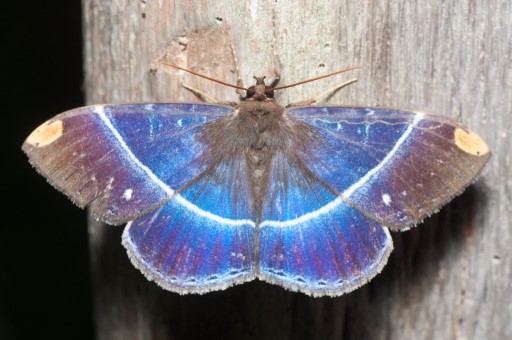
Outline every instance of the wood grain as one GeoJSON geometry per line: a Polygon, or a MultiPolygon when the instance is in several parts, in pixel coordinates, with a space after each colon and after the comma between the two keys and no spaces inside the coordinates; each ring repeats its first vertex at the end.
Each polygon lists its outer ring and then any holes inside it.
{"type": "Polygon", "coordinates": [[[173,62],[229,82],[236,83],[235,54],[243,81],[250,84],[253,75],[273,76],[275,67],[279,66],[283,85],[353,65],[363,65],[360,71],[319,81],[280,92],[277,99],[283,104],[309,98],[357,74],[359,81],[331,97],[329,103],[353,105],[396,107],[434,112],[457,118],[480,134],[488,143],[494,155],[477,183],[422,225],[405,233],[393,233],[395,249],[385,269],[371,283],[352,293],[338,298],[312,298],[261,282],[255,282],[202,296],[181,296],[164,291],[145,279],[130,263],[120,243],[121,227],[108,227],[91,220],[89,231],[95,299],[96,332],[98,339],[260,338],[329,339],[497,339],[512,338],[512,178],[510,174],[512,138],[512,56],[511,3],[507,0],[478,1],[449,0],[440,5],[422,1],[302,1],[299,6],[296,1],[169,1],[83,0],[86,88],[88,103],[159,101],[196,101],[195,96],[181,87],[182,81],[222,100],[237,100],[234,91],[165,67],[160,61],[173,62]],[[279,65],[274,62],[272,13],[275,9],[275,48],[279,57],[279,65]]]}

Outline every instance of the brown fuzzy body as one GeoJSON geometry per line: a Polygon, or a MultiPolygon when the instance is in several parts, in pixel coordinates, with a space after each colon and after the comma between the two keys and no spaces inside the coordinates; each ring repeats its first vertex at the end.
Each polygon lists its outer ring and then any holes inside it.
{"type": "Polygon", "coordinates": [[[239,162],[235,166],[237,175],[232,179],[233,185],[233,191],[250,190],[248,206],[255,221],[261,221],[263,209],[268,192],[270,176],[275,156],[280,153],[285,153],[290,161],[301,167],[299,153],[305,154],[307,144],[311,142],[312,129],[305,124],[301,123],[286,115],[284,107],[276,103],[273,99],[255,100],[251,98],[240,102],[236,109],[235,114],[222,120],[216,121],[206,125],[202,137],[203,142],[208,146],[207,151],[202,158],[202,162],[206,162],[212,170],[213,177],[223,175],[219,173],[215,174],[213,169],[218,169],[220,163],[239,162]]]}

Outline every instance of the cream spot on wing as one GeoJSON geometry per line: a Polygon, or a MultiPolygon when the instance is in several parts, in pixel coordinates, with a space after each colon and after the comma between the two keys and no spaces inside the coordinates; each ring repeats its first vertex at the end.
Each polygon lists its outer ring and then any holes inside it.
{"type": "Polygon", "coordinates": [[[36,147],[40,147],[45,146],[50,144],[56,140],[62,135],[63,131],[63,124],[61,120],[57,120],[50,123],[49,121],[45,122],[37,128],[30,134],[26,140],[26,143],[30,144],[36,147]]]}
{"type": "Polygon", "coordinates": [[[469,130],[467,132],[457,127],[454,132],[454,141],[457,146],[458,147],[465,152],[472,155],[479,156],[489,153],[489,149],[486,143],[475,133],[469,130]]]}
{"type": "Polygon", "coordinates": [[[133,190],[132,189],[128,189],[126,190],[125,190],[123,194],[123,198],[128,201],[131,200],[133,192],[133,190]]]}
{"type": "Polygon", "coordinates": [[[387,194],[383,194],[382,197],[382,199],[385,205],[389,206],[391,202],[391,197],[387,194]]]}

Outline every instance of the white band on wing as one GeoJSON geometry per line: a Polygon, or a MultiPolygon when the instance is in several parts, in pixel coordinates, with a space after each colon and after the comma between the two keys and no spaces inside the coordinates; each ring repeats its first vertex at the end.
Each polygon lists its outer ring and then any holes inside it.
{"type": "Polygon", "coordinates": [[[316,218],[336,208],[338,205],[343,203],[343,199],[348,199],[354,192],[365,184],[374,175],[383,167],[387,164],[412,132],[414,128],[424,117],[424,113],[416,112],[413,120],[404,133],[402,134],[393,147],[382,160],[382,161],[369,171],[355,183],[353,184],[341,194],[341,197],[339,197],[317,210],[303,215],[295,219],[284,221],[264,221],[258,226],[263,227],[267,226],[272,227],[286,227],[296,225],[304,222],[308,220],[316,218]]]}
{"type": "MultiPolygon", "coordinates": [[[[274,220],[264,221],[258,226],[263,227],[267,226],[272,227],[286,227],[296,225],[328,213],[344,202],[342,198],[348,199],[354,192],[365,184],[374,175],[383,167],[388,163],[412,132],[415,126],[424,118],[424,114],[420,112],[416,112],[414,119],[382,161],[369,171],[355,183],[343,192],[341,196],[315,211],[303,215],[297,218],[285,221],[276,221],[274,220]]],[[[132,162],[146,173],[150,179],[156,183],[165,192],[179,203],[191,211],[201,216],[217,222],[223,224],[236,226],[241,225],[248,225],[255,226],[255,222],[249,219],[235,220],[222,217],[204,210],[195,205],[178,194],[165,183],[160,180],[156,175],[135,156],[122,137],[105,113],[104,106],[95,106],[94,110],[112,133],[132,162]]]]}
{"type": "Polygon", "coordinates": [[[211,213],[200,208],[187,200],[178,194],[175,194],[175,191],[165,183],[160,180],[153,172],[138,159],[128,146],[121,135],[112,123],[105,113],[104,106],[96,106],[93,110],[105,124],[107,128],[111,131],[121,147],[126,153],[129,159],[133,162],[135,166],[139,168],[147,174],[150,179],[154,182],[165,192],[177,202],[200,216],[216,221],[220,224],[236,226],[243,225],[248,225],[255,226],[255,223],[251,220],[246,219],[240,220],[235,220],[222,217],[211,213]]]}

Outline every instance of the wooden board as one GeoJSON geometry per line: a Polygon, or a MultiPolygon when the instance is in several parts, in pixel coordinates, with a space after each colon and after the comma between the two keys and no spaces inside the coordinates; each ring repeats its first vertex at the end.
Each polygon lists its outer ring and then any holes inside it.
{"type": "Polygon", "coordinates": [[[294,1],[133,1],[83,0],[86,84],[87,103],[159,101],[193,101],[198,99],[180,86],[185,83],[223,100],[237,100],[234,91],[165,67],[161,61],[173,62],[232,83],[237,79],[234,54],[245,84],[251,83],[253,74],[272,76],[276,63],[273,54],[273,44],[278,55],[283,85],[354,65],[363,65],[360,71],[323,80],[280,92],[277,98],[282,103],[294,102],[314,96],[352,76],[359,76],[359,81],[331,97],[330,104],[395,107],[428,111],[455,117],[478,132],[488,143],[494,155],[478,182],[441,211],[413,230],[393,234],[395,249],[385,269],[371,283],[352,293],[338,298],[312,298],[261,282],[255,282],[202,296],[180,296],[163,290],[145,279],[130,263],[120,242],[122,227],[106,227],[91,219],[89,230],[95,300],[95,317],[98,339],[236,338],[407,339],[495,339],[512,338],[512,201],[511,151],[512,143],[512,56],[511,3],[507,0],[484,2],[449,0],[438,6],[425,1],[315,1],[298,3],[294,1]],[[271,22],[275,9],[275,26],[271,22]]]}

